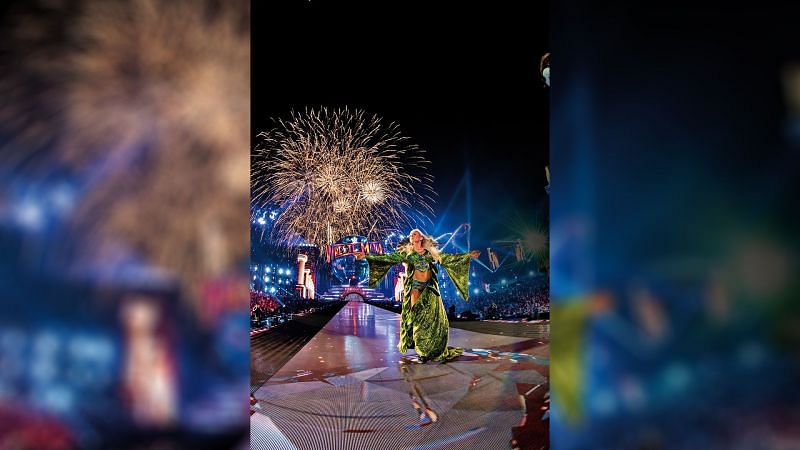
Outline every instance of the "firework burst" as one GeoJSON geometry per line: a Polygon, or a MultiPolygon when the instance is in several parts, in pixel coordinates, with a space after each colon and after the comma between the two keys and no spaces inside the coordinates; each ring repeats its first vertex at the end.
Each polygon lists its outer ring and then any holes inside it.
{"type": "Polygon", "coordinates": [[[349,234],[364,235],[371,239],[381,239],[391,232],[406,230],[421,223],[430,223],[432,197],[431,178],[426,169],[428,163],[420,149],[401,134],[396,123],[385,125],[378,116],[368,115],[363,111],[343,109],[329,111],[325,108],[292,114],[288,120],[279,120],[273,129],[258,136],[263,139],[255,150],[252,169],[253,191],[253,206],[276,205],[282,212],[273,225],[270,237],[276,243],[288,244],[301,239],[321,247],[349,234]]]}
{"type": "Polygon", "coordinates": [[[381,203],[385,198],[383,183],[379,181],[375,180],[369,180],[363,184],[360,195],[360,199],[368,203],[375,204],[381,203]]]}

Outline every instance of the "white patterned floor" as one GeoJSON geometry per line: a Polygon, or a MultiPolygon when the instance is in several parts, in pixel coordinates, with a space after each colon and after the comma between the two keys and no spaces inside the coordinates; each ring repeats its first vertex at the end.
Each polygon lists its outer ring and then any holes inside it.
{"type": "MultiPolygon", "coordinates": [[[[399,331],[399,315],[361,302],[350,302],[299,352],[254,394],[259,404],[251,418],[251,449],[335,450],[339,449],[508,449],[513,436],[512,429],[521,425],[526,406],[525,393],[537,386],[548,387],[548,345],[529,339],[484,334],[450,328],[450,345],[465,347],[469,353],[450,363],[414,363],[413,350],[406,357],[396,350],[399,331]],[[425,415],[421,418],[416,405],[425,415]],[[431,412],[426,414],[424,404],[431,412]]],[[[537,448],[546,447],[546,434],[527,429],[527,443],[537,448]]],[[[532,411],[530,415],[540,420],[541,411],[532,411]]]]}

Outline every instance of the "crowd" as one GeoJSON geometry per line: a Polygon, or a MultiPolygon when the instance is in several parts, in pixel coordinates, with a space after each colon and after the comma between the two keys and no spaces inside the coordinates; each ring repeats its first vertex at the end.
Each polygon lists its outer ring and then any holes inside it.
{"type": "Polygon", "coordinates": [[[298,314],[312,313],[328,305],[317,300],[304,299],[298,295],[277,297],[271,294],[252,291],[250,293],[250,308],[251,328],[268,328],[292,319],[293,315],[298,314]]]}
{"type": "MultiPolygon", "coordinates": [[[[460,297],[442,299],[450,320],[479,320],[498,319],[521,320],[549,320],[550,303],[549,282],[545,277],[532,280],[528,280],[492,288],[487,292],[483,291],[478,294],[471,295],[469,301],[465,302],[460,297]]],[[[402,308],[392,300],[378,302],[366,302],[395,312],[400,313],[402,308]]]]}
{"type": "Polygon", "coordinates": [[[545,277],[529,281],[523,281],[491,288],[489,292],[481,292],[477,295],[473,295],[467,303],[455,298],[445,305],[454,305],[462,318],[473,318],[486,319],[526,319],[530,320],[549,319],[550,303],[549,283],[545,277]]]}

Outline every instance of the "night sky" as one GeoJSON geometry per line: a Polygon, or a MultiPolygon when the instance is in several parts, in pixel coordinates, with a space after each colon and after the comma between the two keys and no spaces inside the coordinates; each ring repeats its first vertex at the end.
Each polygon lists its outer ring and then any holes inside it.
{"type": "Polygon", "coordinates": [[[444,220],[441,228],[427,231],[434,234],[450,231],[467,220],[464,191],[460,192],[447,215],[443,213],[468,168],[472,177],[472,240],[476,245],[513,236],[508,221],[548,222],[545,167],[548,163],[549,93],[540,80],[538,66],[541,55],[549,50],[548,3],[537,4],[538,11],[520,4],[478,8],[457,3],[433,5],[409,2],[378,2],[363,4],[310,1],[254,2],[252,14],[252,123],[254,136],[271,125],[270,117],[286,116],[289,111],[322,106],[360,108],[399,124],[402,132],[427,152],[437,194],[434,223],[444,220]]]}

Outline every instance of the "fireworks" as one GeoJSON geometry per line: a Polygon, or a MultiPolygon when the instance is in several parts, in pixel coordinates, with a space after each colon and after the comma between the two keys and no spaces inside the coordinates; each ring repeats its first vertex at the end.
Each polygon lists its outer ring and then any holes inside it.
{"type": "Polygon", "coordinates": [[[73,214],[79,257],[92,260],[112,248],[122,247],[153,265],[177,275],[186,287],[195,288],[200,280],[217,275],[247,255],[247,216],[241,217],[249,203],[249,2],[238,0],[229,2],[182,0],[89,0],[72,2],[41,2],[35,15],[19,14],[17,22],[5,30],[11,36],[2,43],[4,52],[17,55],[14,70],[0,70],[0,126],[17,139],[2,152],[4,165],[38,165],[37,169],[56,171],[66,166],[79,179],[83,196],[73,214]]]}
{"type": "Polygon", "coordinates": [[[404,231],[421,223],[429,223],[432,203],[431,177],[426,170],[427,163],[421,150],[400,133],[396,124],[384,125],[380,118],[368,115],[363,111],[321,109],[292,114],[289,120],[278,120],[275,128],[259,135],[263,140],[255,150],[252,173],[254,206],[276,205],[283,210],[275,222],[270,236],[275,242],[287,244],[302,239],[310,243],[321,246],[331,243],[345,235],[364,235],[371,239],[384,239],[391,231],[404,231]]]}
{"type": "Polygon", "coordinates": [[[360,197],[363,200],[369,203],[375,204],[381,202],[385,199],[384,188],[382,183],[376,180],[369,180],[362,185],[360,197]]]}

